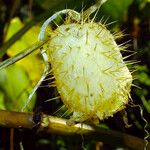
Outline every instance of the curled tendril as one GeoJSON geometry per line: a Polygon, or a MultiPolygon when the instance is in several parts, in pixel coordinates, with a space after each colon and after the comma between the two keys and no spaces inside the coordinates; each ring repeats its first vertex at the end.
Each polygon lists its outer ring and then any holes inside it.
{"type": "Polygon", "coordinates": [[[145,124],[144,127],[145,136],[144,137],[145,143],[144,150],[147,150],[147,146],[149,142],[148,141],[148,137],[149,139],[150,135],[147,129],[148,125],[148,123],[143,114],[143,109],[141,105],[135,104],[133,102],[129,102],[132,104],[129,106],[134,107],[138,107],[139,108],[141,117],[145,124]]]}

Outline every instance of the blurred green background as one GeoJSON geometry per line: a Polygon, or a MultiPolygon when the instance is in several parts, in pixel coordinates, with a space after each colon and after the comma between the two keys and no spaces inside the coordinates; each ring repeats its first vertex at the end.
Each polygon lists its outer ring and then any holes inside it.
{"type": "MultiPolygon", "coordinates": [[[[108,22],[117,21],[108,27],[113,32],[120,32],[128,35],[116,41],[119,44],[131,39],[129,49],[138,53],[126,60],[136,60],[140,62],[130,66],[131,69],[136,70],[133,74],[135,79],[133,83],[141,88],[132,87],[131,96],[134,104],[139,104],[143,110],[143,116],[148,122],[147,130],[150,131],[150,68],[150,0],[108,0],[102,7],[96,17],[96,21],[98,21],[102,18],[108,22]]],[[[81,12],[83,6],[85,10],[94,3],[94,0],[41,0],[0,0],[0,57],[1,55],[0,61],[4,61],[6,59],[15,55],[24,49],[27,48],[37,41],[38,36],[42,23],[49,17],[56,12],[63,9],[68,8],[81,12]]],[[[40,78],[43,70],[43,62],[39,51],[37,51],[11,66],[0,71],[0,109],[20,111],[27,99],[32,89],[40,78]]],[[[19,141],[22,141],[24,149],[31,150],[37,149],[38,150],[44,150],[48,149],[55,150],[76,150],[80,149],[93,150],[127,150],[127,149],[101,143],[94,141],[83,141],[83,139],[75,139],[59,135],[47,134],[37,134],[33,131],[21,131],[15,130],[15,142],[14,140],[15,149],[20,149],[19,141]],[[33,142],[30,144],[29,140],[33,142]]],[[[141,116],[139,107],[135,107],[127,106],[126,110],[129,123],[133,125],[129,128],[125,128],[122,113],[115,114],[113,118],[110,118],[101,122],[101,125],[105,128],[113,129],[133,135],[142,138],[144,138],[146,134],[144,130],[145,123],[141,116]]],[[[38,90],[34,96],[26,111],[34,111],[36,108],[40,107],[44,113],[61,117],[65,110],[65,108],[55,113],[62,105],[62,102],[59,100],[48,102],[45,101],[55,96],[57,92],[55,88],[47,88],[47,84],[46,80],[38,90]]],[[[10,149],[10,130],[5,128],[0,128],[1,133],[0,142],[0,150],[10,149]]],[[[123,56],[128,55],[127,51],[122,53],[123,56]]]]}

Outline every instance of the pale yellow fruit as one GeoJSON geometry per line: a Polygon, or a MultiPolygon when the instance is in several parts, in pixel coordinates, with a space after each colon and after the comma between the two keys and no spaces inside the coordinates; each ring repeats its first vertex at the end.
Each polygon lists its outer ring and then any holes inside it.
{"type": "Polygon", "coordinates": [[[122,109],[123,109],[128,102],[128,96],[130,91],[132,80],[132,76],[123,60],[122,56],[120,52],[120,47],[116,43],[112,34],[107,30],[105,26],[100,23],[89,22],[87,23],[73,23],[62,25],[57,28],[51,33],[50,38],[51,38],[47,49],[53,73],[55,78],[56,86],[64,104],[73,114],[71,118],[72,121],[82,122],[88,119],[94,118],[98,118],[102,120],[110,116],[113,116],[113,114],[122,109]]]}

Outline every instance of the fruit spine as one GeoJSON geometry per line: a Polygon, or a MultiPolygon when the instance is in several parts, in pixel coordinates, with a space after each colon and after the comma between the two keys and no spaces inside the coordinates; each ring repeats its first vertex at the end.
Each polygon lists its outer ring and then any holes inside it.
{"type": "Polygon", "coordinates": [[[123,109],[128,102],[128,98],[132,82],[132,78],[131,74],[124,61],[120,51],[121,51],[122,47],[116,44],[115,39],[116,37],[107,29],[105,25],[101,23],[97,23],[92,20],[86,19],[84,21],[84,18],[73,20],[68,16],[63,25],[58,26],[57,28],[50,33],[50,40],[47,47],[47,52],[51,66],[51,70],[54,76],[57,89],[65,106],[73,113],[72,117],[70,118],[70,122],[82,122],[88,119],[94,118],[98,118],[102,120],[112,115],[118,111],[123,109]]]}

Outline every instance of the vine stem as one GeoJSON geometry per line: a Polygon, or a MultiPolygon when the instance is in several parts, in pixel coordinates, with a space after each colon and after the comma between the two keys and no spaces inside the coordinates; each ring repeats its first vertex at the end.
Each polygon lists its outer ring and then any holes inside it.
{"type": "MultiPolygon", "coordinates": [[[[128,148],[131,150],[140,150],[144,149],[145,145],[145,141],[144,140],[134,136],[123,133],[116,131],[108,129],[101,128],[96,126],[89,125],[81,123],[71,126],[67,125],[65,119],[59,118],[43,114],[41,116],[41,123],[37,130],[37,131],[41,132],[57,134],[62,135],[74,136],[78,138],[84,138],[84,142],[86,140],[90,140],[101,141],[109,144],[128,148]]],[[[14,112],[12,111],[0,110],[0,126],[6,127],[9,128],[16,128],[21,129],[19,128],[33,129],[37,125],[33,122],[33,118],[34,114],[32,113],[14,112]]],[[[147,143],[147,150],[149,150],[150,148],[150,143],[147,143]]]]}

